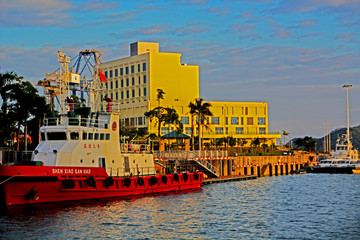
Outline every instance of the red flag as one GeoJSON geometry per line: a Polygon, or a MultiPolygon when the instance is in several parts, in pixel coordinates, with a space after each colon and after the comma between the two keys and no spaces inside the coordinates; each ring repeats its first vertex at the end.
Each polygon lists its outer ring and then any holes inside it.
{"type": "Polygon", "coordinates": [[[99,68],[99,73],[100,79],[102,82],[106,82],[107,80],[107,79],[100,69],[99,68]]]}

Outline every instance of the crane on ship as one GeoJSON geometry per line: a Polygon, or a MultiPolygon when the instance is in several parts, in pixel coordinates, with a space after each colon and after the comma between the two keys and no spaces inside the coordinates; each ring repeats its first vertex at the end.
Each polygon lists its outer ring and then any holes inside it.
{"type": "Polygon", "coordinates": [[[78,56],[72,59],[70,57],[66,56],[64,52],[58,50],[58,60],[60,67],[52,73],[47,73],[44,79],[38,81],[36,85],[44,88],[44,94],[47,98],[48,102],[54,105],[56,99],[59,106],[59,112],[64,113],[68,110],[66,102],[71,94],[76,95],[76,92],[80,92],[80,98],[85,98],[84,93],[88,93],[88,104],[92,109],[96,110],[99,99],[97,92],[101,87],[99,76],[99,64],[102,64],[101,57],[102,55],[100,51],[96,50],[83,50],[79,52],[78,56]],[[85,73],[90,73],[91,79],[87,81],[85,73]],[[73,62],[72,68],[68,66],[73,62]]]}

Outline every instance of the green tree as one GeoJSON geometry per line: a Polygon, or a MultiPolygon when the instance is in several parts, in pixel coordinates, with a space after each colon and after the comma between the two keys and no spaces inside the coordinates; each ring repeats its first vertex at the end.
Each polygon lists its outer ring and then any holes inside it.
{"type": "Polygon", "coordinates": [[[30,82],[26,81],[22,81],[14,86],[8,93],[8,99],[12,101],[8,105],[10,111],[13,112],[15,119],[17,123],[17,137],[18,139],[16,149],[18,152],[20,148],[20,136],[21,126],[24,126],[25,132],[25,138],[26,140],[27,128],[27,120],[32,116],[36,116],[34,117],[41,118],[49,109],[49,105],[46,104],[45,98],[38,95],[36,89],[30,82]]]}
{"type": "MultiPolygon", "coordinates": [[[[201,131],[201,127],[204,122],[205,121],[207,116],[213,116],[213,115],[209,108],[212,106],[210,103],[204,102],[202,98],[198,98],[200,99],[195,99],[195,101],[194,102],[190,102],[188,106],[190,109],[190,114],[192,115],[196,115],[198,118],[198,132],[199,146],[199,150],[201,150],[202,146],[201,131]]],[[[192,132],[194,132],[194,129],[192,129],[192,132]]]]}
{"type": "Polygon", "coordinates": [[[158,129],[158,135],[160,138],[161,134],[161,127],[163,123],[168,124],[182,125],[181,124],[179,120],[179,116],[176,112],[176,110],[172,108],[157,107],[143,114],[150,119],[150,123],[151,122],[155,120],[156,121],[155,125],[157,125],[158,129]]]}
{"type": "Polygon", "coordinates": [[[311,150],[315,148],[315,146],[316,140],[311,137],[307,136],[303,137],[305,138],[299,138],[294,141],[294,144],[298,146],[299,147],[303,148],[310,152],[311,152],[311,150]]]}
{"type": "Polygon", "coordinates": [[[0,73],[0,95],[2,102],[0,113],[0,146],[8,146],[12,139],[11,133],[15,131],[15,125],[14,114],[8,110],[9,104],[8,97],[9,99],[9,92],[24,78],[20,76],[13,72],[7,72],[5,73],[0,73]]]}

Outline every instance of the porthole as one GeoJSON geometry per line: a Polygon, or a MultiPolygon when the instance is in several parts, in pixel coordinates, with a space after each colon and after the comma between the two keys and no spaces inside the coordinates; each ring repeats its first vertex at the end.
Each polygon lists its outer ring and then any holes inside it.
{"type": "Polygon", "coordinates": [[[114,160],[112,160],[112,163],[114,163],[114,160]]]}
{"type": "Polygon", "coordinates": [[[81,158],[80,163],[83,163],[83,160],[81,158]]]}
{"type": "Polygon", "coordinates": [[[92,163],[94,163],[94,160],[92,160],[92,163]]]}

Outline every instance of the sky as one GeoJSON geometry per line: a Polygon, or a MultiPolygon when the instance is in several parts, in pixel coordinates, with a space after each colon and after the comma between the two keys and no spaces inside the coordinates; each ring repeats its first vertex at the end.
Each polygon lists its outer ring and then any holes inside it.
{"type": "Polygon", "coordinates": [[[321,138],[324,134],[324,122],[328,120],[331,130],[346,127],[346,91],[342,86],[346,84],[353,85],[349,90],[350,112],[350,126],[360,126],[360,0],[218,0],[180,0],[176,1],[126,0],[119,1],[97,0],[86,1],[42,0],[0,0],[0,72],[13,71],[34,83],[44,78],[45,73],[54,71],[58,68],[57,51],[63,51],[69,56],[75,57],[79,51],[86,49],[96,49],[102,52],[102,61],[105,62],[129,56],[129,44],[138,41],[159,42],[161,52],[173,52],[182,54],[182,63],[200,66],[200,96],[207,101],[264,101],[269,103],[269,131],[284,130],[291,134],[286,138],[310,136],[321,138]]]}

